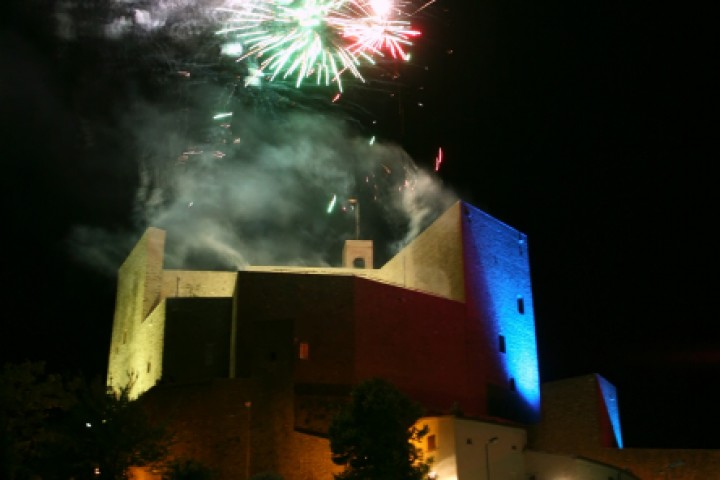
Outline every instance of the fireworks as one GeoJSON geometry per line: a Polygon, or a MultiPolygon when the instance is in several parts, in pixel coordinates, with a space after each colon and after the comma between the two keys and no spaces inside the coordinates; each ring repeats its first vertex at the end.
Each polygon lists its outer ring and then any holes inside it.
{"type": "Polygon", "coordinates": [[[269,80],[294,78],[296,88],[305,80],[312,79],[319,85],[336,85],[339,91],[343,90],[341,76],[346,73],[364,82],[360,69],[362,64],[374,64],[379,57],[408,60],[407,48],[412,44],[412,39],[421,33],[413,29],[408,21],[401,19],[408,15],[390,0],[256,0],[243,3],[242,8],[223,8],[218,10],[227,15],[224,28],[215,33],[227,36],[228,42],[222,51],[237,57],[238,61],[253,59],[257,64],[257,69],[269,80]]]}
{"type": "Polygon", "coordinates": [[[435,158],[435,163],[434,172],[438,172],[443,161],[443,151],[441,147],[440,147],[437,154],[435,158]]]}

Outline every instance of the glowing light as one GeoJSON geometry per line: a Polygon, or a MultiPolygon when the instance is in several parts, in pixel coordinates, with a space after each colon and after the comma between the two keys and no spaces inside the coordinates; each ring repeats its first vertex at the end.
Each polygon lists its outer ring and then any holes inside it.
{"type": "Polygon", "coordinates": [[[332,212],[336,204],[337,198],[338,197],[334,194],[328,206],[327,211],[328,214],[332,212]]]}
{"type": "Polygon", "coordinates": [[[219,119],[228,117],[233,115],[233,113],[231,112],[223,112],[225,113],[220,113],[213,116],[213,119],[219,119]]]}
{"type": "Polygon", "coordinates": [[[238,42],[230,42],[222,45],[221,49],[221,53],[224,55],[231,56],[235,57],[241,55],[243,52],[243,47],[242,43],[238,42]]]}
{"type": "Polygon", "coordinates": [[[508,345],[514,345],[513,349],[500,357],[506,378],[512,379],[518,401],[515,413],[521,421],[536,421],[540,414],[540,387],[533,301],[530,283],[526,235],[502,223],[480,210],[467,204],[463,204],[465,232],[465,240],[471,245],[474,258],[467,261],[474,266],[468,273],[468,298],[475,304],[482,294],[482,306],[478,306],[491,320],[496,331],[490,333],[497,339],[499,334],[504,336],[508,345]],[[495,258],[515,259],[511,266],[493,263],[495,258]],[[518,297],[523,299],[522,306],[517,302],[518,297]]]}
{"type": "Polygon", "coordinates": [[[374,136],[373,135],[369,141],[369,145],[373,145],[375,143],[376,137],[374,136]]]}
{"type": "Polygon", "coordinates": [[[371,0],[367,3],[354,3],[359,11],[360,22],[356,19],[351,20],[343,19],[343,35],[352,42],[349,49],[354,54],[359,54],[375,56],[383,56],[384,52],[396,59],[409,60],[409,54],[404,50],[412,44],[412,38],[421,35],[420,31],[413,29],[407,20],[399,20],[390,16],[392,3],[386,0],[371,0]]]}
{"type": "Polygon", "coordinates": [[[437,173],[439,171],[441,164],[443,160],[443,152],[441,146],[438,150],[438,153],[435,159],[435,165],[434,169],[437,173]]]}
{"type": "Polygon", "coordinates": [[[599,375],[596,374],[596,376],[605,406],[605,410],[609,418],[612,427],[612,431],[615,437],[617,448],[622,449],[623,447],[623,442],[619,410],[619,406],[617,400],[617,392],[615,386],[599,375]]]}
{"type": "Polygon", "coordinates": [[[284,79],[294,76],[297,88],[307,79],[314,78],[317,85],[334,83],[342,91],[341,76],[347,72],[359,80],[364,81],[359,69],[361,62],[375,63],[374,56],[382,57],[388,54],[394,58],[409,59],[406,49],[412,44],[412,38],[421,35],[419,31],[412,29],[409,22],[396,18],[401,14],[406,15],[389,0],[297,0],[291,3],[279,0],[259,0],[243,4],[242,8],[217,8],[219,12],[227,14],[226,27],[215,33],[228,36],[229,41],[223,48],[223,53],[237,52],[237,61],[253,58],[258,61],[260,70],[268,72],[269,80],[284,79]]]}

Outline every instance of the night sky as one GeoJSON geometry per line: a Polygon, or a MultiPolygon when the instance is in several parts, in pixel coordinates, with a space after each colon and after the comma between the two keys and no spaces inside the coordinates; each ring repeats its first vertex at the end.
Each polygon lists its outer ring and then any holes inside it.
{"type": "MultiPolygon", "coordinates": [[[[3,312],[0,348],[2,361],[45,360],[49,370],[105,374],[114,306],[115,271],[146,226],[160,226],[191,244],[201,232],[214,231],[226,242],[243,241],[245,260],[252,263],[286,260],[270,253],[272,244],[285,242],[301,217],[303,239],[292,245],[295,256],[305,258],[309,244],[325,250],[316,256],[333,262],[342,242],[315,244],[313,234],[332,239],[352,233],[353,223],[339,214],[331,219],[325,212],[327,196],[322,185],[337,185],[348,175],[357,181],[344,192],[361,198],[363,231],[380,243],[398,241],[407,230],[398,211],[390,209],[392,193],[372,203],[361,179],[379,164],[414,173],[430,211],[436,211],[454,194],[528,235],[542,381],[597,372],[617,387],[626,447],[719,448],[715,384],[720,377],[720,331],[712,281],[716,276],[714,157],[717,130],[710,33],[702,14],[673,5],[618,2],[438,0],[413,18],[423,33],[412,48],[412,60],[404,65],[388,63],[366,71],[366,84],[349,81],[342,97],[333,104],[333,89],[270,87],[233,99],[233,111],[251,111],[236,128],[245,135],[239,156],[252,158],[253,168],[235,169],[229,156],[216,163],[176,159],[190,145],[202,144],[208,152],[221,143],[204,121],[213,110],[233,74],[202,35],[202,22],[187,28],[190,8],[165,22],[181,25],[182,40],[157,33],[109,35],[106,26],[122,15],[122,7],[151,9],[155,1],[118,3],[25,0],[5,5],[0,36],[0,104],[2,123],[2,230],[3,312]],[[354,160],[352,169],[330,162],[331,170],[306,171],[305,160],[284,164],[297,150],[297,138],[328,145],[334,155],[354,160]],[[347,127],[308,129],[315,115],[341,119],[347,127]],[[439,147],[445,156],[438,172],[432,170],[439,147]],[[377,149],[365,156],[371,136],[377,136],[377,149]],[[211,193],[191,182],[214,181],[211,193]],[[176,74],[192,70],[192,84],[176,74]],[[228,197],[243,207],[228,207],[228,197]]],[[[215,267],[223,262],[177,241],[182,264],[215,267]]],[[[391,175],[385,175],[379,189],[392,191],[391,175]]],[[[390,246],[377,254],[382,259],[390,255],[390,246]]]]}

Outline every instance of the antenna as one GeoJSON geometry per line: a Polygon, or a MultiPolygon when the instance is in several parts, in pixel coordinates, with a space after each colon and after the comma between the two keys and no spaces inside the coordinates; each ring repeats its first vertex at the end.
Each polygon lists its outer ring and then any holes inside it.
{"type": "Polygon", "coordinates": [[[360,239],[360,221],[359,219],[360,209],[358,200],[354,198],[350,198],[347,202],[354,206],[355,216],[355,239],[358,240],[360,239]]]}

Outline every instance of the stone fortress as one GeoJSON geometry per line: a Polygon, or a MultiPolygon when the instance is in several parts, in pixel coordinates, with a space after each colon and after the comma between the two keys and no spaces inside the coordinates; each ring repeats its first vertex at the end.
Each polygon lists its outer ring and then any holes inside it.
{"type": "MultiPolygon", "coordinates": [[[[614,386],[598,374],[540,384],[527,235],[460,200],[379,269],[373,266],[373,245],[371,240],[346,240],[341,268],[255,266],[236,271],[164,270],[165,231],[149,227],[120,268],[107,380],[114,389],[130,385],[132,398],[138,398],[178,434],[173,456],[195,459],[219,471],[221,479],[247,479],[258,473],[275,472],[290,480],[330,479],[339,468],[332,464],[326,432],[334,410],[356,384],[370,377],[384,377],[425,408],[430,432],[422,449],[434,459],[432,477],[439,480],[520,479],[527,480],[720,479],[720,450],[623,449],[620,415],[614,386]]],[[[154,477],[151,471],[137,470],[138,477],[154,477]]]]}

